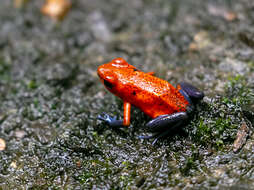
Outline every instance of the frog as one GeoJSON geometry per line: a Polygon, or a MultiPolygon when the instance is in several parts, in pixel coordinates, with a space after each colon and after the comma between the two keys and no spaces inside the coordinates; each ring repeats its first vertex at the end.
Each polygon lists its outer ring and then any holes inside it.
{"type": "Polygon", "coordinates": [[[106,113],[99,114],[97,119],[104,121],[108,125],[112,127],[117,127],[130,126],[131,116],[131,107],[134,106],[138,108],[152,119],[144,127],[146,130],[156,134],[151,136],[139,136],[140,139],[144,139],[155,138],[152,144],[155,144],[158,139],[167,135],[174,129],[179,127],[187,121],[195,108],[196,103],[202,100],[204,96],[204,93],[191,84],[186,82],[182,82],[175,87],[167,81],[154,76],[154,72],[145,73],[135,67],[122,58],[116,58],[111,61],[98,67],[97,72],[101,82],[102,82],[107,90],[123,100],[123,107],[124,109],[123,120],[118,120],[116,116],[113,117],[106,113]]]}

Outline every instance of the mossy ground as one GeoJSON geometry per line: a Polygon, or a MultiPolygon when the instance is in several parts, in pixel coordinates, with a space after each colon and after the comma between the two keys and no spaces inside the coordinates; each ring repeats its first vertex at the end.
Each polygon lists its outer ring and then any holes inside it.
{"type": "Polygon", "coordinates": [[[251,8],[253,4],[251,0],[236,1],[183,1],[145,0],[117,1],[113,0],[107,1],[82,0],[73,2],[72,9],[62,22],[56,22],[41,14],[39,10],[44,1],[28,1],[21,9],[14,8],[12,1],[3,1],[0,7],[0,137],[6,141],[6,150],[0,152],[0,189],[160,189],[168,188],[177,189],[212,189],[233,188],[252,189],[254,185],[254,158],[253,154],[254,138],[252,134],[254,123],[254,76],[252,26],[254,15],[251,8]],[[147,134],[143,127],[150,119],[137,109],[132,109],[132,123],[130,128],[122,129],[112,129],[97,120],[97,115],[104,112],[122,117],[122,102],[104,89],[96,74],[96,67],[116,57],[122,57],[143,71],[155,71],[156,75],[169,81],[174,85],[181,81],[188,81],[204,91],[206,95],[203,101],[198,104],[192,119],[185,127],[178,130],[167,138],[159,140],[154,147],[151,140],[139,140],[138,135],[147,134]],[[251,132],[246,144],[238,153],[233,153],[232,148],[238,129],[243,121],[247,122],[251,132]]]}

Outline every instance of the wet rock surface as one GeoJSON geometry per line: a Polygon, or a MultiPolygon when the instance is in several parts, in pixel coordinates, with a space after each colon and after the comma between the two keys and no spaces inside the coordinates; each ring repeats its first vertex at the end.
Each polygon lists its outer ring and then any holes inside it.
{"type": "Polygon", "coordinates": [[[169,1],[159,0],[155,1],[145,0],[115,1],[82,0],[74,1],[70,10],[61,23],[42,15],[40,10],[45,1],[29,1],[15,8],[14,1],[1,1],[0,12],[0,137],[2,143],[0,154],[0,189],[140,189],[184,189],[254,189],[254,137],[252,132],[254,124],[254,90],[253,33],[254,5],[252,0],[232,1],[191,1],[177,0],[169,1]],[[132,109],[132,123],[129,129],[112,129],[96,119],[98,114],[105,112],[122,117],[122,102],[104,89],[95,72],[98,66],[117,57],[121,57],[145,72],[154,71],[156,75],[170,81],[174,85],[182,81],[190,82],[205,92],[205,98],[197,107],[192,119],[187,125],[173,133],[167,138],[159,140],[155,146],[151,145],[152,141],[138,139],[138,135],[149,134],[142,128],[150,119],[137,109],[132,109]],[[243,121],[247,122],[250,132],[245,144],[238,152],[233,152],[233,145],[243,121]]]}

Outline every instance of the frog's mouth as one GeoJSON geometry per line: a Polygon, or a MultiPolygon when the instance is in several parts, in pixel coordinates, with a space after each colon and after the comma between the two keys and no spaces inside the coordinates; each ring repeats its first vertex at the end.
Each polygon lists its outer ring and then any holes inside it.
{"type": "Polygon", "coordinates": [[[109,89],[112,89],[114,86],[112,83],[107,80],[103,79],[105,80],[102,80],[104,85],[109,89]]]}

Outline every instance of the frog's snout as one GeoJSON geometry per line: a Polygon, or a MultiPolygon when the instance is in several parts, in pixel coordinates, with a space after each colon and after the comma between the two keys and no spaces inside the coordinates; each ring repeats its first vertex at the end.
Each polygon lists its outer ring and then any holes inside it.
{"type": "Polygon", "coordinates": [[[101,80],[102,79],[103,79],[104,74],[105,70],[103,67],[103,65],[102,65],[98,67],[97,72],[97,73],[101,80]]]}

